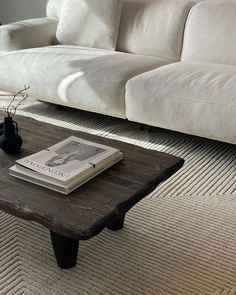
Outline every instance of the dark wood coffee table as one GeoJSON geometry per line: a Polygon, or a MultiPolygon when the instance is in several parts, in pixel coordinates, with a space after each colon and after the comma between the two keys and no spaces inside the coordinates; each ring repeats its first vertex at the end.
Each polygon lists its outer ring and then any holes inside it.
{"type": "MultiPolygon", "coordinates": [[[[76,265],[79,240],[85,240],[97,235],[106,227],[111,230],[119,230],[123,227],[125,215],[128,210],[157,187],[157,185],[171,176],[183,165],[184,160],[180,158],[164,153],[146,149],[129,144],[55,126],[28,118],[20,116],[15,116],[19,126],[19,131],[24,141],[21,153],[17,156],[8,155],[0,149],[0,210],[24,219],[40,222],[50,230],[52,243],[58,266],[65,269],[76,265]],[[32,154],[71,136],[71,134],[88,140],[118,148],[124,153],[124,159],[117,164],[90,181],[67,196],[9,176],[8,168],[13,165],[16,159],[32,154]]],[[[0,112],[0,121],[4,118],[0,112]]]]}

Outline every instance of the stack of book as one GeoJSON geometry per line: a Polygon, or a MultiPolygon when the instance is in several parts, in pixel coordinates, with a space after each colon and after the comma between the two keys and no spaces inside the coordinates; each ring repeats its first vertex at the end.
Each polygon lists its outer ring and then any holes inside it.
{"type": "Polygon", "coordinates": [[[27,157],[17,160],[14,166],[10,168],[10,175],[53,190],[64,194],[68,194],[100,173],[115,164],[123,158],[123,154],[117,149],[107,146],[91,142],[77,137],[72,136],[46,149],[27,157]]]}

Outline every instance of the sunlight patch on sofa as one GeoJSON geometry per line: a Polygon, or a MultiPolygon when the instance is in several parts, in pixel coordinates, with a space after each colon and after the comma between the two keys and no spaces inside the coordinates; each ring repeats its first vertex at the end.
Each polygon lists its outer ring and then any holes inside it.
{"type": "Polygon", "coordinates": [[[66,102],[68,101],[67,96],[67,90],[70,85],[77,79],[83,76],[84,76],[84,72],[80,71],[75,73],[74,73],[64,78],[60,83],[58,87],[58,94],[61,99],[66,102]]]}

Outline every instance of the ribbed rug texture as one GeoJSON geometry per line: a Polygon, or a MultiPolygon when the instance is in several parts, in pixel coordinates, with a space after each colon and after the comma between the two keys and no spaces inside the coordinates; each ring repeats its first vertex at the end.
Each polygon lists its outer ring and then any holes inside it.
{"type": "MultiPolygon", "coordinates": [[[[185,158],[185,166],[168,180],[163,183],[152,193],[130,210],[126,217],[124,229],[113,233],[107,229],[97,236],[80,244],[77,267],[67,270],[61,270],[57,267],[50,241],[49,231],[40,224],[23,220],[0,211],[0,295],[100,295],[199,295],[236,295],[236,147],[232,145],[177,133],[157,128],[151,133],[140,130],[140,125],[123,120],[67,108],[59,108],[29,99],[17,113],[60,126],[88,132],[102,136],[173,154],[185,158]]],[[[8,98],[0,98],[1,106],[7,105],[8,98]]]]}

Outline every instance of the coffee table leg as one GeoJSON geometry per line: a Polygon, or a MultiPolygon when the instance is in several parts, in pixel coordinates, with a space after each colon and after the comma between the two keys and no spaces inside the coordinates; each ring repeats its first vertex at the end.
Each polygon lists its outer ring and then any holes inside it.
{"type": "Polygon", "coordinates": [[[107,228],[113,231],[119,230],[123,228],[124,224],[125,214],[122,214],[120,217],[113,222],[107,226],[107,228]]]}
{"type": "Polygon", "coordinates": [[[54,252],[58,266],[62,269],[66,269],[74,267],[76,264],[78,249],[79,245],[79,241],[66,237],[60,235],[54,232],[50,231],[51,239],[54,252]]]}

